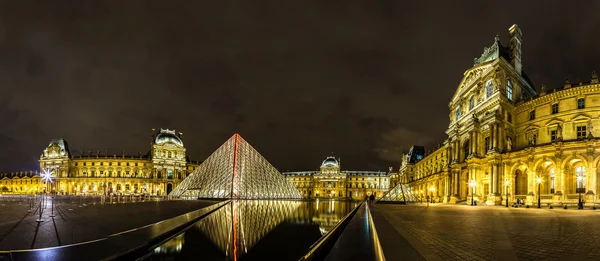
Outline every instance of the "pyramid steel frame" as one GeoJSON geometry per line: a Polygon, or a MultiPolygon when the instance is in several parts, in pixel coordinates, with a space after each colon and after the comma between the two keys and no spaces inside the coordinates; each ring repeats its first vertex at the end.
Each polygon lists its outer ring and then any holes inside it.
{"type": "Polygon", "coordinates": [[[234,134],[231,138],[222,145],[212,154],[194,171],[179,184],[169,195],[177,197],[220,198],[245,199],[299,199],[303,198],[299,191],[259,153],[238,134],[234,134]]]}

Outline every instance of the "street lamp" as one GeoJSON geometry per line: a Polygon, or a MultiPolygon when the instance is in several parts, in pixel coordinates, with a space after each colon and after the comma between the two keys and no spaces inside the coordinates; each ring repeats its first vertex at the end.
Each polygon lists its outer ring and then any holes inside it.
{"type": "Polygon", "coordinates": [[[505,188],[506,204],[507,209],[508,207],[509,202],[508,197],[508,191],[509,181],[507,180],[506,179],[504,183],[505,184],[505,188]]]}
{"type": "Polygon", "coordinates": [[[577,191],[579,195],[578,204],[578,209],[583,209],[582,201],[581,196],[582,187],[581,184],[583,181],[583,177],[581,176],[577,176],[577,191]]]}
{"type": "Polygon", "coordinates": [[[541,197],[540,193],[541,187],[542,179],[541,177],[537,177],[536,181],[538,185],[538,208],[541,208],[541,197]]]}
{"type": "Polygon", "coordinates": [[[433,194],[435,190],[435,187],[431,186],[429,189],[429,190],[431,193],[430,200],[432,204],[433,202],[433,194]]]}
{"type": "Polygon", "coordinates": [[[474,206],[474,199],[475,193],[474,195],[476,184],[475,180],[471,180],[468,184],[468,186],[472,188],[472,197],[471,206],[474,206]]]}
{"type": "Polygon", "coordinates": [[[42,170],[44,171],[40,174],[42,181],[44,181],[46,184],[46,189],[48,189],[48,184],[52,182],[52,174],[54,171],[46,169],[47,170],[42,170]]]}

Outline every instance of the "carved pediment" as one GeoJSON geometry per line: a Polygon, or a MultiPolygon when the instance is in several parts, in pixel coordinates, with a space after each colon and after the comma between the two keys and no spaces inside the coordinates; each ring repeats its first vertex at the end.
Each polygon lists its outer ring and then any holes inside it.
{"type": "Polygon", "coordinates": [[[468,89],[468,87],[472,85],[477,82],[486,71],[490,68],[491,68],[491,65],[483,65],[485,66],[481,66],[475,67],[470,69],[465,72],[463,78],[458,86],[457,90],[453,96],[451,104],[459,100],[468,89]]]}
{"type": "Polygon", "coordinates": [[[556,118],[554,118],[550,120],[543,126],[549,127],[550,126],[560,125],[564,124],[564,121],[560,119],[556,118]]]}
{"type": "Polygon", "coordinates": [[[571,121],[576,122],[580,122],[587,121],[591,120],[591,117],[589,115],[582,113],[580,113],[572,118],[571,121]]]}
{"type": "Polygon", "coordinates": [[[532,124],[528,125],[525,129],[525,132],[534,132],[538,131],[540,127],[539,126],[534,124],[532,124]]]}

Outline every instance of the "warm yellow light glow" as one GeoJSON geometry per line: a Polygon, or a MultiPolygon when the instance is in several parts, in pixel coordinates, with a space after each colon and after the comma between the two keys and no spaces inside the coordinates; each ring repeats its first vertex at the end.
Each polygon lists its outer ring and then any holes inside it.
{"type": "Polygon", "coordinates": [[[541,177],[537,177],[536,182],[539,183],[537,184],[542,183],[542,178],[541,177]]]}
{"type": "Polygon", "coordinates": [[[476,183],[475,180],[472,180],[467,184],[471,187],[476,187],[476,183]]]}
{"type": "Polygon", "coordinates": [[[507,180],[505,180],[504,184],[507,186],[511,183],[507,180]]]}
{"type": "Polygon", "coordinates": [[[434,188],[433,186],[428,189],[433,192],[434,190],[435,192],[435,186],[434,188]]]}

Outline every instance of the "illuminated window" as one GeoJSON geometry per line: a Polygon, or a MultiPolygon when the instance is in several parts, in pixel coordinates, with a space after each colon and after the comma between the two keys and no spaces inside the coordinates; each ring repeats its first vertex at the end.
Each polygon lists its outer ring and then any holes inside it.
{"type": "Polygon", "coordinates": [[[459,106],[458,105],[456,112],[456,117],[455,117],[456,119],[454,120],[458,121],[460,119],[461,115],[461,109],[460,111],[461,107],[459,106]]]}
{"type": "Polygon", "coordinates": [[[581,139],[586,138],[587,135],[586,131],[586,127],[588,126],[582,125],[576,127],[577,139],[581,139]]]}
{"type": "Polygon", "coordinates": [[[551,111],[552,109],[552,114],[557,114],[558,112],[558,104],[552,104],[551,111]]]}
{"type": "Polygon", "coordinates": [[[507,90],[506,88],[507,96],[508,100],[512,101],[513,99],[513,89],[510,79],[508,79],[507,82],[507,90]]]}
{"type": "Polygon", "coordinates": [[[582,109],[585,108],[585,99],[583,98],[579,98],[577,101],[577,107],[578,109],[582,109]]]}
{"type": "Polygon", "coordinates": [[[586,174],[586,170],[584,166],[580,166],[576,168],[576,185],[577,185],[576,189],[576,193],[585,193],[586,174]]]}
{"type": "Polygon", "coordinates": [[[535,110],[531,111],[530,110],[529,116],[529,120],[534,120],[535,118],[535,110]]]}
{"type": "Polygon", "coordinates": [[[486,99],[490,97],[493,93],[493,91],[492,80],[488,80],[487,84],[486,85],[486,99]]]}
{"type": "Polygon", "coordinates": [[[168,179],[172,179],[173,177],[173,171],[172,170],[168,170],[167,177],[168,179]]]}
{"type": "Polygon", "coordinates": [[[469,104],[469,111],[473,109],[474,107],[474,96],[471,96],[469,104]]]}

